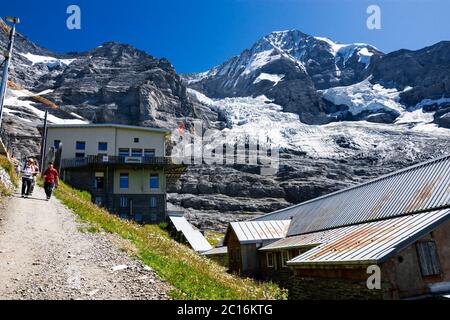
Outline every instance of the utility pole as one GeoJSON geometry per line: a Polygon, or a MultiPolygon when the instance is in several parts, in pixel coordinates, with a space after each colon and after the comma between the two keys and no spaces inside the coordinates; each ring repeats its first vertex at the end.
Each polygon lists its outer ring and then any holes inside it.
{"type": "Polygon", "coordinates": [[[2,75],[2,80],[0,90],[0,129],[2,125],[3,108],[6,92],[7,87],[8,73],[9,64],[11,60],[15,33],[15,28],[16,24],[20,23],[20,19],[16,17],[6,17],[5,20],[13,24],[10,34],[10,38],[8,50],[4,53],[4,57],[5,57],[2,75]]]}
{"type": "Polygon", "coordinates": [[[46,108],[44,120],[44,125],[42,135],[40,153],[40,168],[41,172],[44,172],[44,161],[46,148],[47,128],[48,111],[46,108]]]}

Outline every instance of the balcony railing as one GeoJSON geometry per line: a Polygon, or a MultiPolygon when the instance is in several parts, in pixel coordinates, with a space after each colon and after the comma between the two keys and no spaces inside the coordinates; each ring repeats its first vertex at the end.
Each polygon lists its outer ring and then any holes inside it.
{"type": "Polygon", "coordinates": [[[81,167],[100,164],[105,165],[109,164],[114,165],[134,165],[138,164],[141,165],[168,165],[173,163],[169,157],[152,157],[114,156],[107,156],[89,155],[85,157],[67,159],[63,159],[61,163],[61,168],[68,168],[81,167]]]}

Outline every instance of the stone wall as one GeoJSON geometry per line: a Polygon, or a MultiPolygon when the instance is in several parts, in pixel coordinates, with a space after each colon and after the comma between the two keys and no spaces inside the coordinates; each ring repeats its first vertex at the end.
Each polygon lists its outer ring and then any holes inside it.
{"type": "Polygon", "coordinates": [[[366,287],[366,283],[367,282],[347,279],[325,278],[313,278],[294,276],[289,289],[289,299],[294,300],[357,300],[363,300],[384,299],[384,290],[378,290],[376,289],[370,290],[366,287]]]}
{"type": "MultiPolygon", "coordinates": [[[[314,275],[314,272],[309,275],[311,270],[294,269],[294,273],[289,290],[289,299],[300,300],[368,300],[389,298],[390,285],[386,282],[382,282],[381,289],[368,289],[366,285],[367,274],[365,274],[365,270],[352,270],[349,274],[353,273],[353,277],[325,277],[327,276],[318,277],[318,274],[314,275]]],[[[321,271],[327,273],[326,269],[321,271]]]]}

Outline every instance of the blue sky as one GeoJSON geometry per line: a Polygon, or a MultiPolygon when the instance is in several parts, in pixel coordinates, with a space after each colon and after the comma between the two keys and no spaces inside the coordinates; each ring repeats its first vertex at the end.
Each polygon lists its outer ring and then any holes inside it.
{"type": "Polygon", "coordinates": [[[165,57],[171,61],[179,73],[204,71],[249,47],[260,38],[272,31],[291,29],[297,29],[312,35],[327,37],[340,42],[367,42],[387,53],[401,48],[416,49],[444,40],[450,40],[450,1],[446,0],[254,0],[134,0],[123,1],[89,0],[17,0],[13,1],[2,1],[1,15],[17,15],[23,20],[17,29],[36,43],[58,52],[83,51],[97,46],[106,41],[117,41],[130,44],[157,57],[165,57]],[[81,30],[68,30],[66,26],[66,9],[71,3],[81,7],[81,30]],[[366,7],[376,3],[381,9],[381,30],[369,30],[366,26],[366,7]]]}

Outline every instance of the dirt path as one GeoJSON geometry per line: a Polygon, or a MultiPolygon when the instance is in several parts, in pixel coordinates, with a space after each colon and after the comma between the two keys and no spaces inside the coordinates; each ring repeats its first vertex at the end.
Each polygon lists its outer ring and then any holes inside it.
{"type": "Polygon", "coordinates": [[[21,198],[17,193],[5,201],[0,211],[0,299],[167,299],[166,292],[172,288],[159,279],[151,269],[130,257],[131,246],[117,237],[103,233],[89,233],[80,231],[86,226],[76,221],[76,216],[56,199],[52,199],[48,202],[44,200],[45,196],[43,190],[36,186],[33,196],[27,199],[21,198]]]}

